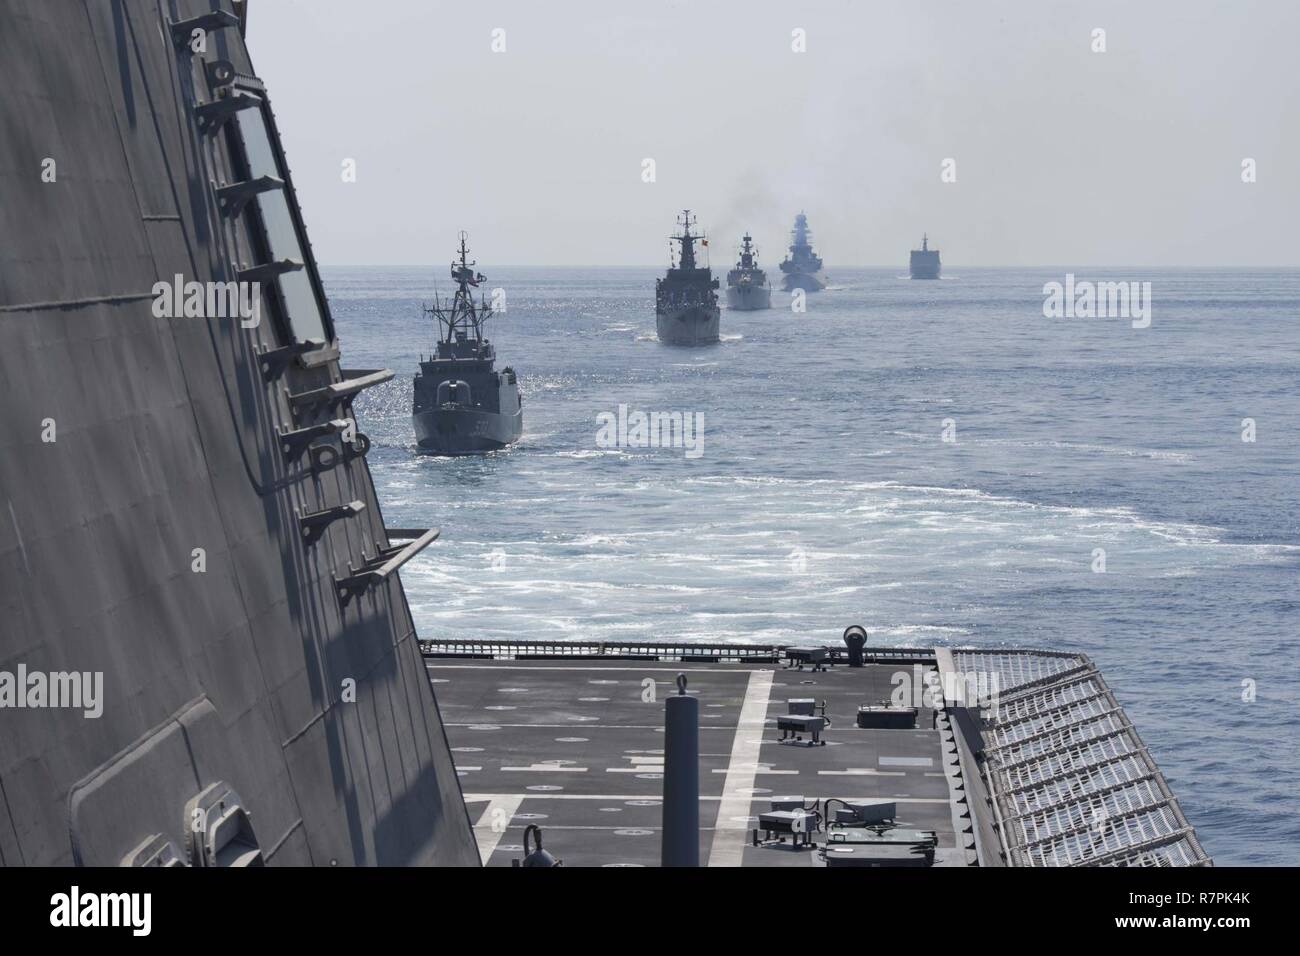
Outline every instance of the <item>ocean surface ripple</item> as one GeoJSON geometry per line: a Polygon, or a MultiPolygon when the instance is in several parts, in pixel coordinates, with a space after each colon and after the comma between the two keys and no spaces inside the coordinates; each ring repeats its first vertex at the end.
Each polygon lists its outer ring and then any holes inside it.
{"type": "Polygon", "coordinates": [[[490,331],[502,366],[517,368],[525,397],[525,437],[509,450],[475,458],[441,459],[416,455],[410,422],[411,378],[435,337],[419,306],[448,285],[441,268],[335,267],[324,275],[348,367],[392,367],[399,375],[358,402],[360,425],[373,441],[369,459],[388,525],[442,527],[442,539],[401,572],[420,634],[443,637],[835,643],[846,624],[863,623],[877,645],[1027,646],[1083,651],[1098,664],[1167,777],[1209,852],[1221,865],[1295,864],[1299,858],[1300,670],[1295,649],[1300,603],[1300,520],[1297,516],[1300,272],[1285,270],[956,269],[946,282],[910,282],[893,269],[832,269],[834,285],[795,315],[781,292],[768,312],[722,312],[723,343],[699,349],[664,348],[654,339],[653,269],[493,268],[484,263],[489,288],[504,288],[508,307],[490,331]],[[1127,319],[1044,319],[1042,286],[1070,271],[1090,279],[1152,281],[1151,327],[1135,330],[1127,319]],[[598,415],[626,409],[703,416],[699,455],[680,447],[604,447],[598,415]],[[1241,441],[1246,418],[1255,422],[1256,442],[1241,441]]]}

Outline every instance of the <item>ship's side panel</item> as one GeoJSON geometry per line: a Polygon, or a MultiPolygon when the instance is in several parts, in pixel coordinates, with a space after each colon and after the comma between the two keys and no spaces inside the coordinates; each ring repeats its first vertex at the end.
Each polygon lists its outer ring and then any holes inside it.
{"type": "Polygon", "coordinates": [[[308,457],[285,456],[274,434],[348,409],[293,410],[287,397],[341,379],[337,360],[265,377],[256,351],[291,344],[284,317],[268,306],[257,328],[243,328],[238,317],[155,316],[155,282],[229,280],[260,261],[250,220],[220,212],[214,188],[239,178],[228,132],[200,133],[193,107],[209,100],[203,62],[227,58],[241,74],[254,74],[237,29],[213,28],[205,55],[172,43],[167,23],[221,8],[214,2],[0,0],[0,290],[0,382],[7,406],[0,420],[0,671],[102,673],[102,716],[66,707],[0,708],[0,863],[113,864],[151,834],[186,843],[185,801],[218,780],[238,792],[269,860],[292,863],[475,863],[478,855],[400,582],[393,576],[343,604],[333,583],[389,546],[364,456],[313,471],[308,457]],[[367,508],[305,543],[299,516],[355,500],[367,508]]]}

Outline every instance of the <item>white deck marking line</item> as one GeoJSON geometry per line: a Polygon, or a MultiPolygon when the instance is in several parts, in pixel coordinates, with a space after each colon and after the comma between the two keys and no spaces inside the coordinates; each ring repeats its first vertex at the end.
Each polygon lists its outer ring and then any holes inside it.
{"type": "MultiPolygon", "coordinates": [[[[474,827],[475,836],[482,865],[486,865],[505,832],[504,826],[494,830],[493,823],[498,813],[503,813],[505,822],[510,823],[526,796],[519,794],[497,794],[480,798],[490,801],[474,827]]],[[[472,802],[468,796],[466,802],[472,802]]]]}
{"type": "Polygon", "coordinates": [[[754,726],[761,728],[766,718],[774,675],[771,670],[751,672],[735,730],[735,734],[707,863],[708,867],[741,865],[744,847],[750,838],[748,820],[752,798],[748,792],[754,785],[762,741],[752,735],[754,726]],[[737,817],[745,817],[745,822],[738,821],[737,817]]]}
{"type": "MultiPolygon", "coordinates": [[[[799,770],[783,770],[765,769],[760,767],[754,770],[754,774],[775,775],[799,775],[799,770]]],[[[730,773],[729,769],[713,769],[711,772],[715,774],[730,773]]]]}
{"type": "Polygon", "coordinates": [[[840,771],[828,770],[817,771],[819,775],[843,776],[905,776],[905,772],[901,771],[881,771],[870,768],[848,768],[840,771]]]}
{"type": "Polygon", "coordinates": [[[738,666],[728,670],[720,670],[716,668],[646,667],[629,666],[617,667],[583,667],[575,666],[553,667],[534,665],[505,665],[435,664],[425,664],[427,670],[467,669],[503,671],[508,670],[526,670],[535,672],[562,671],[578,671],[615,672],[626,671],[638,673],[650,672],[681,673],[737,674],[754,673],[762,673],[761,668],[749,668],[738,666]]]}
{"type": "MultiPolygon", "coordinates": [[[[596,729],[641,730],[663,731],[663,725],[612,725],[575,722],[556,724],[526,723],[491,723],[481,720],[461,722],[444,721],[445,726],[467,727],[490,726],[497,728],[507,728],[524,729],[528,728],[549,729],[559,729],[589,731],[596,729]]],[[[700,731],[731,731],[729,727],[706,726],[700,725],[700,731]]]]}
{"type": "MultiPolygon", "coordinates": [[[[614,794],[586,794],[530,792],[523,794],[497,794],[467,793],[464,797],[465,802],[470,803],[514,798],[520,800],[579,800],[620,801],[625,802],[631,800],[656,802],[648,809],[658,809],[659,793],[643,794],[630,793],[614,794]]],[[[862,801],[888,799],[896,803],[937,804],[947,804],[951,801],[946,798],[911,798],[895,797],[883,798],[879,795],[851,795],[843,799],[862,801]]],[[[701,795],[700,801],[720,801],[723,797],[716,795],[701,795]]]]}
{"type": "Polygon", "coordinates": [[[501,766],[500,771],[507,772],[564,773],[574,773],[589,772],[587,767],[575,767],[535,764],[528,766],[501,766]]]}
{"type": "Polygon", "coordinates": [[[878,765],[882,767],[928,767],[933,766],[933,762],[932,758],[926,757],[906,757],[880,756],[878,759],[878,765]]]}

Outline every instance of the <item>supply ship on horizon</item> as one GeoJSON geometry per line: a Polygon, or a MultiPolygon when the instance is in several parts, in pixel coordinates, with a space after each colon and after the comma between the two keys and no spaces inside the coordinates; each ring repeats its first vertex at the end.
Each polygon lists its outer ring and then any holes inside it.
{"type": "Polygon", "coordinates": [[[467,234],[461,231],[458,258],[451,263],[450,275],[457,288],[449,305],[445,308],[435,299],[434,307],[423,310],[438,321],[439,335],[435,354],[421,361],[414,383],[413,423],[419,449],[424,452],[447,455],[471,454],[499,449],[518,440],[522,434],[522,401],[515,371],[507,366],[500,372],[494,371],[495,349],[483,333],[485,322],[495,314],[483,295],[476,304],[471,289],[479,287],[486,277],[474,269],[476,263],[468,259],[467,234]]]}
{"type": "Polygon", "coordinates": [[[729,271],[727,279],[727,295],[728,307],[740,311],[746,311],[768,309],[771,305],[771,290],[764,271],[758,266],[756,249],[752,246],[752,237],[747,232],[743,237],[741,250],[736,267],[729,271]]]}
{"type": "Polygon", "coordinates": [[[941,270],[940,255],[939,249],[931,250],[928,247],[928,235],[923,235],[922,249],[910,251],[910,279],[939,279],[941,270]]]}
{"type": "Polygon", "coordinates": [[[801,289],[808,292],[820,291],[826,287],[827,281],[823,272],[823,260],[813,252],[811,244],[811,233],[808,227],[806,214],[801,211],[796,217],[791,236],[792,240],[789,249],[789,254],[780,264],[780,268],[784,275],[783,287],[786,292],[801,289]]]}
{"type": "Polygon", "coordinates": [[[676,264],[671,264],[665,277],[656,280],[656,328],[659,341],[665,344],[691,346],[719,342],[720,312],[717,293],[719,283],[708,266],[697,266],[694,244],[698,241],[707,248],[707,238],[700,234],[692,234],[691,227],[697,222],[688,209],[677,219],[682,231],[669,239],[680,244],[680,250],[676,264]]]}

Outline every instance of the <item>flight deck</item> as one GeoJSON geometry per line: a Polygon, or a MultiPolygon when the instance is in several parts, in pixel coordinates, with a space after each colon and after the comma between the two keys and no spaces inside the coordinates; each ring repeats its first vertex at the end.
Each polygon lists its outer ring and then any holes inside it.
{"type": "Polygon", "coordinates": [[[658,866],[661,858],[665,699],[681,690],[698,699],[699,862],[708,866],[1198,865],[1209,862],[1154,764],[1087,657],[1063,653],[902,648],[866,650],[855,667],[843,648],[642,644],[421,641],[483,863],[506,867],[524,858],[523,829],[540,826],[546,850],[569,866],[658,866]]]}

